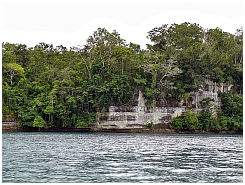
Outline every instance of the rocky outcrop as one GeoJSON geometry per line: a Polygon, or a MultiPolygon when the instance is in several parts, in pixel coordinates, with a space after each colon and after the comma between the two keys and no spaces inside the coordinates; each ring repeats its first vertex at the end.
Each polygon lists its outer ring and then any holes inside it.
{"type": "Polygon", "coordinates": [[[107,112],[105,116],[97,115],[96,127],[98,128],[115,129],[125,129],[142,128],[146,128],[146,124],[152,123],[155,125],[161,125],[161,128],[167,128],[168,126],[169,121],[178,116],[181,115],[185,108],[179,107],[156,107],[148,110],[145,104],[145,101],[141,92],[140,90],[139,92],[138,101],[138,105],[136,106],[131,107],[127,110],[123,110],[118,107],[114,106],[110,106],[109,108],[109,112],[107,112]]]}
{"type": "MultiPolygon", "coordinates": [[[[141,91],[139,91],[138,99],[137,102],[138,102],[137,106],[134,106],[126,108],[111,106],[109,107],[109,111],[102,116],[100,113],[97,113],[97,117],[96,122],[94,126],[99,129],[129,129],[146,128],[146,124],[152,123],[154,126],[154,128],[161,128],[166,129],[168,128],[168,124],[171,120],[180,115],[186,110],[186,106],[182,104],[178,107],[155,107],[148,110],[145,104],[145,99],[144,101],[143,95],[141,91]]],[[[214,104],[220,106],[220,99],[218,96],[218,92],[225,92],[231,89],[232,85],[229,86],[222,83],[218,84],[211,82],[207,81],[205,86],[201,88],[196,92],[191,92],[190,96],[192,100],[191,105],[192,110],[196,111],[200,111],[201,109],[199,102],[203,99],[208,97],[214,99],[214,104]]]]}
{"type": "Polygon", "coordinates": [[[214,82],[206,81],[205,83],[206,85],[201,88],[196,92],[191,92],[190,95],[191,96],[193,101],[192,102],[192,107],[197,108],[201,108],[199,104],[200,101],[205,98],[209,98],[207,97],[214,99],[214,104],[220,106],[221,104],[220,98],[218,97],[218,93],[221,92],[225,92],[230,91],[233,86],[234,85],[229,85],[222,83],[218,84],[214,82]]]}
{"type": "Polygon", "coordinates": [[[19,131],[20,129],[20,127],[17,121],[16,123],[16,120],[12,119],[10,120],[4,120],[2,123],[2,131],[8,132],[9,131],[19,131]]]}

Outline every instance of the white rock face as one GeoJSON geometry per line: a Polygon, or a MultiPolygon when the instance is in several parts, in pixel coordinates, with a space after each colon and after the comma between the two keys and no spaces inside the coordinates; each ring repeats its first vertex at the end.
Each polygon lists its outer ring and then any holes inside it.
{"type": "Polygon", "coordinates": [[[138,105],[134,107],[131,107],[129,111],[117,111],[118,107],[112,106],[109,108],[109,112],[107,113],[108,119],[106,120],[98,120],[97,123],[97,127],[100,128],[105,128],[110,129],[115,128],[119,129],[140,128],[146,128],[147,124],[152,122],[154,124],[164,123],[167,125],[168,122],[177,116],[181,115],[182,113],[185,109],[184,108],[174,107],[166,108],[168,107],[157,107],[148,111],[146,106],[145,105],[145,101],[143,97],[143,95],[140,90],[139,92],[138,101],[138,105]]]}
{"type": "MultiPolygon", "coordinates": [[[[167,128],[170,121],[176,117],[181,115],[185,111],[185,107],[156,107],[152,109],[148,110],[145,104],[145,100],[141,91],[139,91],[138,100],[138,106],[131,107],[127,110],[122,110],[118,107],[114,106],[109,106],[109,112],[106,113],[106,120],[101,120],[98,115],[96,125],[97,128],[110,129],[116,128],[117,129],[144,128],[146,128],[147,123],[153,123],[154,125],[159,124],[167,128]]],[[[215,100],[214,104],[220,105],[220,100],[218,96],[218,92],[225,92],[231,89],[232,86],[228,86],[224,84],[219,85],[215,83],[210,82],[206,82],[207,86],[205,88],[201,89],[197,92],[191,92],[190,95],[193,99],[192,104],[193,108],[191,109],[195,111],[200,111],[199,102],[204,98],[210,97],[215,100]]]]}
{"type": "Polygon", "coordinates": [[[219,97],[218,98],[218,93],[221,92],[225,92],[230,91],[233,85],[227,85],[223,83],[219,84],[218,84],[214,82],[206,81],[207,86],[204,88],[198,90],[198,92],[191,92],[190,95],[193,99],[192,104],[193,106],[194,104],[195,108],[201,108],[197,106],[201,100],[205,98],[211,98],[215,100],[214,104],[219,106],[221,105],[221,101],[219,97]]]}

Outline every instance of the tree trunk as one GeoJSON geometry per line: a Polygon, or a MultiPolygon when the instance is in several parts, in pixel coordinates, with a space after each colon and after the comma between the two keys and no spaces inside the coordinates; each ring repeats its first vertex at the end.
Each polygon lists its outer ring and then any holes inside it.
{"type": "Polygon", "coordinates": [[[122,74],[123,74],[124,62],[122,58],[122,74]]]}

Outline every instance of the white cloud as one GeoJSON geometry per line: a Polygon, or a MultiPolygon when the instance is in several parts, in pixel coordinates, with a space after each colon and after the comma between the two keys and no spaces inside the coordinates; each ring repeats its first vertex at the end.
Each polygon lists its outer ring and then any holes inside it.
{"type": "Polygon", "coordinates": [[[219,27],[225,31],[235,33],[236,29],[242,26],[243,20],[243,5],[241,1],[217,1],[216,0],[203,2],[199,1],[190,1],[186,2],[182,1],[126,1],[120,3],[114,1],[110,2],[100,1],[74,1],[62,2],[58,1],[52,2],[47,1],[39,3],[31,1],[27,3],[21,2],[20,3],[8,1],[2,4],[2,34],[3,42],[21,43],[32,46],[41,42],[57,45],[62,45],[68,47],[86,44],[86,39],[99,27],[103,27],[110,31],[115,30],[119,32],[122,38],[128,42],[132,42],[140,44],[144,47],[146,43],[150,42],[146,37],[148,31],[163,24],[167,24],[187,22],[196,23],[205,28],[214,28],[219,27]]]}

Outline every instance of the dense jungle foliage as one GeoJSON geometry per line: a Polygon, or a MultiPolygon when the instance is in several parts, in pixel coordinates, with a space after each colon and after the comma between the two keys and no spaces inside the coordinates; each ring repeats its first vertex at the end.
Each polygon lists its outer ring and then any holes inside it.
{"type": "Polygon", "coordinates": [[[242,68],[243,56],[243,29],[238,29],[235,35],[225,32],[218,28],[212,29],[205,29],[197,24],[187,23],[164,25],[149,30],[147,38],[151,40],[152,44],[148,44],[146,49],[141,49],[139,44],[126,42],[117,31],[109,32],[103,28],[99,28],[88,38],[86,45],[68,48],[61,45],[55,47],[51,44],[40,43],[34,47],[28,47],[24,44],[2,43],[2,107],[3,115],[16,118],[21,124],[33,127],[51,127],[86,128],[96,120],[96,112],[105,113],[110,105],[122,106],[120,105],[130,106],[134,101],[138,90],[143,91],[148,107],[155,106],[157,101],[169,106],[177,106],[179,102],[189,96],[189,92],[197,90],[205,85],[205,80],[221,83],[233,84],[233,90],[228,93],[221,93],[222,105],[217,111],[217,115],[212,114],[207,106],[198,114],[188,110],[181,116],[171,122],[170,127],[175,129],[200,130],[233,130],[242,129],[242,90],[243,72],[242,68]]]}

